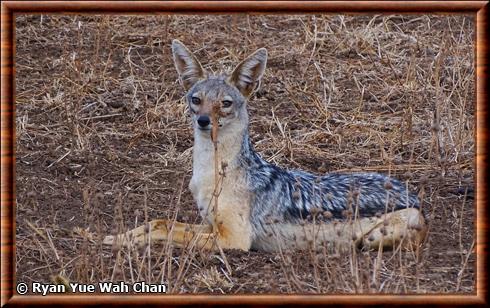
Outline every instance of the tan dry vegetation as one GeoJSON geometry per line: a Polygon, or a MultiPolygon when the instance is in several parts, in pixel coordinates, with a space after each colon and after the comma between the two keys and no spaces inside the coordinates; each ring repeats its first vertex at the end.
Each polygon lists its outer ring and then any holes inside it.
{"type": "Polygon", "coordinates": [[[475,151],[474,19],[469,16],[384,15],[356,16],[331,15],[301,16],[101,16],[21,15],[16,17],[17,198],[16,237],[17,281],[49,281],[57,274],[74,282],[125,281],[165,282],[169,292],[258,293],[375,293],[475,293],[475,213],[473,200],[475,151]],[[343,255],[309,251],[277,253],[226,251],[226,257],[160,243],[126,249],[101,247],[102,237],[141,225],[146,219],[169,218],[184,222],[200,222],[187,186],[191,173],[192,134],[183,95],[171,58],[170,43],[175,37],[190,47],[209,71],[228,69],[260,46],[269,50],[268,66],[262,85],[249,104],[252,139],[260,155],[283,167],[304,169],[318,173],[333,171],[375,171],[393,174],[419,192],[429,219],[430,231],[425,247],[418,254],[396,250],[381,253],[356,251],[343,255]]]}

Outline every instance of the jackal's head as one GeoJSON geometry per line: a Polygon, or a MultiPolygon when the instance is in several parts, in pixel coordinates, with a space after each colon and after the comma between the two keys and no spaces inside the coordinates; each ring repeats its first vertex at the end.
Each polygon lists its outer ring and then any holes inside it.
{"type": "Polygon", "coordinates": [[[187,92],[186,97],[192,117],[192,120],[194,128],[205,134],[209,135],[212,125],[211,114],[213,110],[213,106],[218,105],[220,108],[219,124],[220,130],[225,130],[226,127],[237,123],[248,124],[248,119],[246,107],[246,100],[253,92],[264,72],[266,66],[267,56],[267,52],[265,48],[259,49],[240,63],[237,66],[230,75],[211,75],[207,73],[199,62],[191,52],[178,40],[172,41],[172,49],[175,66],[183,85],[187,92]]]}

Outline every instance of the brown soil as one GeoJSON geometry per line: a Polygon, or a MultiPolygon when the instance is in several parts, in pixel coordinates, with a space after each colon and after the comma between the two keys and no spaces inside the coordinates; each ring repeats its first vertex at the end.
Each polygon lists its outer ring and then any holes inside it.
{"type": "Polygon", "coordinates": [[[475,149],[474,19],[467,16],[336,16],[109,16],[21,16],[16,17],[16,92],[17,124],[16,193],[17,197],[16,238],[17,281],[50,282],[57,274],[75,282],[130,281],[166,282],[170,292],[239,293],[342,293],[365,292],[407,293],[475,293],[475,210],[473,201],[475,149]],[[273,253],[226,251],[226,258],[233,272],[228,272],[221,256],[207,253],[174,249],[165,244],[156,244],[149,252],[143,249],[115,250],[99,245],[102,237],[141,225],[147,210],[148,219],[174,217],[181,222],[199,222],[198,214],[187,186],[191,175],[192,133],[170,52],[170,41],[175,38],[185,42],[209,70],[227,69],[261,46],[269,50],[268,67],[260,89],[250,101],[251,135],[257,150],[263,157],[283,167],[303,169],[318,173],[339,170],[389,172],[421,193],[430,224],[429,237],[419,256],[397,251],[383,252],[377,280],[373,282],[377,252],[354,252],[348,255],[302,252],[273,253]]]}

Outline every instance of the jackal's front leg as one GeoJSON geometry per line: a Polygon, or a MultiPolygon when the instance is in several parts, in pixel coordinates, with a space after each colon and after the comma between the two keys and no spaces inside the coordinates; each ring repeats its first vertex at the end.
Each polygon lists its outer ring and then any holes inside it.
{"type": "Polygon", "coordinates": [[[149,241],[170,241],[178,247],[188,247],[193,246],[199,249],[204,249],[216,251],[220,248],[225,249],[237,249],[248,250],[250,245],[248,243],[246,234],[237,234],[221,222],[213,233],[212,225],[202,225],[188,224],[165,220],[154,220],[145,225],[143,225],[125,233],[114,236],[106,236],[102,244],[109,245],[115,244],[127,246],[131,244],[139,245],[143,245],[149,241]]]}
{"type": "Polygon", "coordinates": [[[146,224],[129,231],[125,233],[114,236],[106,236],[103,242],[106,245],[112,245],[114,244],[127,246],[131,244],[138,245],[142,245],[151,241],[170,241],[178,247],[185,247],[194,244],[199,248],[211,249],[212,250],[216,249],[215,244],[218,236],[212,232],[212,226],[208,225],[200,225],[180,223],[178,222],[166,220],[154,220],[146,224]]]}

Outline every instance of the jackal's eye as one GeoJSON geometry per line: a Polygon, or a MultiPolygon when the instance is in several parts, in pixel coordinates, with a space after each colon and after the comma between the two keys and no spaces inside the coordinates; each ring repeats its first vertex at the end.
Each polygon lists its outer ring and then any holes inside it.
{"type": "Polygon", "coordinates": [[[226,100],[222,101],[222,106],[225,108],[227,108],[231,106],[233,102],[229,100],[226,100]]]}
{"type": "Polygon", "coordinates": [[[201,101],[198,97],[193,97],[192,96],[191,101],[194,105],[198,105],[202,102],[201,101]]]}

